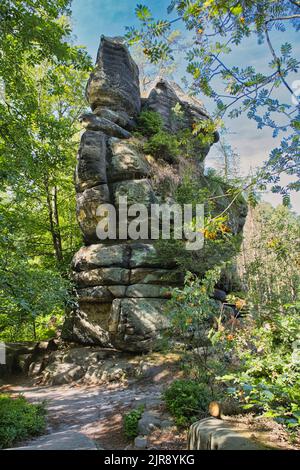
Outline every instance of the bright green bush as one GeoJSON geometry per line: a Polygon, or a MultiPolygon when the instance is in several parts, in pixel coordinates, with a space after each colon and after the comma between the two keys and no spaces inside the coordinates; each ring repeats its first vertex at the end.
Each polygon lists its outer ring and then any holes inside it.
{"type": "Polygon", "coordinates": [[[211,297],[213,295],[214,287],[220,275],[220,268],[214,270],[208,271],[205,277],[201,279],[191,273],[186,273],[185,280],[185,284],[183,288],[174,288],[172,292],[172,297],[168,304],[167,314],[171,322],[172,334],[174,336],[178,335],[182,341],[186,343],[186,347],[193,347],[195,348],[203,346],[202,342],[203,340],[201,334],[210,323],[211,319],[219,314],[220,310],[217,304],[211,297]],[[187,333],[193,331],[193,336],[187,333]]]}
{"type": "Polygon", "coordinates": [[[140,114],[137,119],[136,131],[146,137],[150,137],[160,132],[163,126],[163,122],[162,118],[159,113],[153,111],[147,110],[143,110],[140,114]]]}
{"type": "Polygon", "coordinates": [[[129,439],[132,440],[138,435],[138,422],[141,418],[144,410],[144,406],[142,405],[137,408],[125,414],[123,418],[123,428],[125,436],[129,439]]]}
{"type": "Polygon", "coordinates": [[[210,401],[213,399],[211,391],[207,384],[198,382],[193,380],[175,380],[165,392],[164,397],[167,408],[174,418],[177,425],[185,427],[196,421],[203,413],[207,413],[210,401]]]}
{"type": "Polygon", "coordinates": [[[173,163],[177,161],[177,158],[179,154],[179,144],[175,136],[167,133],[163,131],[161,131],[150,137],[148,141],[144,146],[144,151],[154,156],[155,158],[164,160],[169,163],[173,163]]]}
{"type": "Polygon", "coordinates": [[[7,395],[0,394],[0,448],[6,448],[10,447],[17,442],[39,434],[45,430],[46,422],[46,413],[44,405],[37,405],[28,403],[24,397],[12,398],[7,395]]]}

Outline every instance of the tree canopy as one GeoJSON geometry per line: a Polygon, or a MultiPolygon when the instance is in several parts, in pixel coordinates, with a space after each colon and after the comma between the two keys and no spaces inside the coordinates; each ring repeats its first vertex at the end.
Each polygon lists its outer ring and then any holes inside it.
{"type": "Polygon", "coordinates": [[[140,23],[140,27],[127,27],[127,38],[130,44],[140,44],[146,56],[154,63],[175,56],[172,45],[167,38],[174,26],[178,29],[180,22],[193,38],[193,43],[186,53],[187,71],[190,75],[190,79],[187,83],[192,93],[203,93],[214,100],[216,105],[215,118],[222,118],[226,115],[232,118],[237,118],[242,114],[247,114],[248,118],[256,121],[258,128],[268,127],[272,129],[273,137],[279,137],[281,141],[271,152],[257,180],[261,184],[272,183],[272,190],[286,195],[291,190],[299,190],[300,163],[299,158],[300,120],[300,106],[297,93],[290,80],[299,70],[300,63],[291,43],[285,41],[278,50],[274,45],[272,36],[275,31],[300,31],[300,3],[295,0],[250,0],[237,1],[229,0],[172,0],[167,8],[171,18],[154,19],[150,9],[145,5],[139,4],[136,8],[136,15],[140,23]],[[242,66],[232,62],[232,54],[244,39],[253,38],[264,49],[265,62],[261,69],[247,63],[242,66]],[[289,183],[283,186],[279,180],[282,173],[289,174],[289,183]],[[284,89],[288,94],[289,100],[284,98],[284,89]]]}
{"type": "Polygon", "coordinates": [[[85,107],[84,88],[91,62],[84,49],[72,45],[70,22],[70,2],[65,0],[55,1],[5,1],[0,4],[0,79],[2,87],[0,102],[0,216],[1,234],[0,243],[1,275],[0,294],[1,298],[0,321],[0,332],[3,338],[12,339],[36,337],[39,319],[46,318],[49,322],[49,315],[61,314],[69,300],[69,283],[66,276],[68,263],[80,240],[75,217],[75,202],[72,179],[76,149],[79,137],[78,117],[85,107]]]}

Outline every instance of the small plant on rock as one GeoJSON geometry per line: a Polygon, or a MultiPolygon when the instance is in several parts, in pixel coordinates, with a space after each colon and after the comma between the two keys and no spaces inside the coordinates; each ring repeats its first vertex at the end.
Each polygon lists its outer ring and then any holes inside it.
{"type": "Polygon", "coordinates": [[[138,434],[138,422],[141,418],[144,410],[144,406],[142,405],[136,409],[132,410],[124,415],[123,420],[123,426],[125,437],[131,440],[133,440],[138,434]]]}
{"type": "Polygon", "coordinates": [[[152,155],[157,159],[161,159],[169,163],[175,163],[179,155],[179,144],[175,136],[163,131],[160,131],[149,138],[148,142],[144,146],[144,151],[152,155]]]}
{"type": "Polygon", "coordinates": [[[136,131],[146,137],[150,137],[160,132],[163,126],[163,122],[162,118],[159,113],[153,111],[147,110],[143,110],[140,114],[137,119],[136,131]]]}

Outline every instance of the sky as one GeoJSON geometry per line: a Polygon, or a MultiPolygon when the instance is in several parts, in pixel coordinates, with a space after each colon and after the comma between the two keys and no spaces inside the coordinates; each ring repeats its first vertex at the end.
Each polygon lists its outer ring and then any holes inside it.
{"type": "MultiPolygon", "coordinates": [[[[125,32],[125,26],[131,26],[137,24],[134,12],[137,3],[147,4],[156,18],[165,18],[166,10],[171,0],[73,0],[72,7],[72,18],[75,43],[86,47],[89,54],[95,59],[101,35],[112,36],[122,36],[125,32]]],[[[268,157],[269,152],[276,144],[269,129],[258,130],[255,122],[244,116],[237,119],[226,119],[225,124],[230,132],[226,139],[240,156],[240,169],[242,174],[247,175],[250,171],[254,172],[268,157]]],[[[231,54],[228,64],[244,65],[253,65],[260,71],[264,71],[265,65],[270,59],[269,53],[265,47],[257,45],[256,41],[247,39],[240,47],[231,54]]],[[[279,47],[284,42],[289,41],[298,46],[298,57],[300,53],[300,44],[295,32],[282,33],[277,31],[272,33],[272,40],[275,47],[279,47]]],[[[281,204],[281,196],[268,192],[262,195],[263,200],[270,202],[274,205],[281,204]]],[[[214,166],[217,154],[217,146],[213,146],[206,160],[206,166],[214,166]]],[[[293,193],[291,198],[293,210],[300,212],[300,193],[293,193]]],[[[175,77],[179,84],[186,67],[182,58],[175,77]]],[[[214,108],[214,103],[207,98],[199,95],[210,113],[214,108]]],[[[282,92],[282,96],[288,103],[291,98],[282,92]]],[[[296,76],[289,77],[289,83],[300,78],[296,76]]]]}

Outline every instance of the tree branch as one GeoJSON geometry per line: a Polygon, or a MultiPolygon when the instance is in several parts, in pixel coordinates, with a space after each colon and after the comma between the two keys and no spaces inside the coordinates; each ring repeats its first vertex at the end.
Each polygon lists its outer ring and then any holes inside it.
{"type": "Polygon", "coordinates": [[[277,66],[277,70],[280,78],[282,82],[292,95],[295,93],[293,91],[285,79],[282,73],[280,61],[276,54],[272,44],[270,38],[267,26],[267,22],[265,22],[265,26],[264,31],[265,29],[265,34],[268,46],[270,50],[275,62],[277,66]]]}
{"type": "Polygon", "coordinates": [[[298,2],[294,0],[289,0],[290,2],[291,3],[299,8],[300,8],[300,2],[298,2]]]}
{"type": "Polygon", "coordinates": [[[300,18],[300,14],[294,14],[296,15],[292,15],[281,17],[271,18],[265,21],[265,24],[268,24],[269,22],[282,21],[295,19],[300,18]]]}

